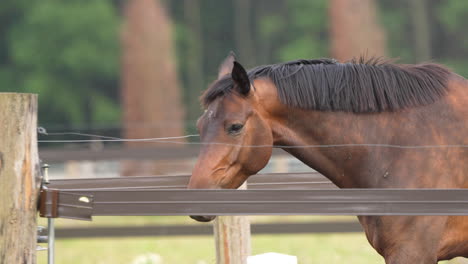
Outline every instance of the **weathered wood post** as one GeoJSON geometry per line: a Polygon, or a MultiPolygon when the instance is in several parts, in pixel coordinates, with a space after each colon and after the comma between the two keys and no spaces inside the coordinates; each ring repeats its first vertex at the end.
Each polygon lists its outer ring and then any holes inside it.
{"type": "Polygon", "coordinates": [[[37,229],[36,220],[37,196],[40,182],[39,178],[40,172],[37,145],[37,95],[33,94],[5,93],[0,93],[0,264],[22,263],[36,263],[36,241],[37,229]]]}
{"type": "MultiPolygon", "coordinates": [[[[251,247],[250,238],[250,225],[248,216],[221,216],[216,218],[214,225],[214,232],[216,247],[217,264],[246,264],[247,258],[250,254],[251,247]]],[[[246,189],[246,183],[245,183],[238,189],[246,189]]]]}

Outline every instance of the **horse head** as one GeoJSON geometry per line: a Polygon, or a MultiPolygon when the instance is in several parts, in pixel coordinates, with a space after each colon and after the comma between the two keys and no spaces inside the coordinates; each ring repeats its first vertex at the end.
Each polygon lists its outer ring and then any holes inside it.
{"type": "MultiPolygon", "coordinates": [[[[241,64],[236,61],[232,53],[224,60],[219,69],[218,78],[201,97],[205,105],[205,112],[196,123],[202,145],[197,162],[193,170],[188,187],[190,189],[235,189],[242,185],[248,177],[260,171],[267,163],[271,156],[273,140],[272,132],[267,121],[261,115],[258,107],[260,102],[247,73],[241,64]]],[[[215,218],[211,216],[191,216],[198,221],[210,221],[215,218]]]]}

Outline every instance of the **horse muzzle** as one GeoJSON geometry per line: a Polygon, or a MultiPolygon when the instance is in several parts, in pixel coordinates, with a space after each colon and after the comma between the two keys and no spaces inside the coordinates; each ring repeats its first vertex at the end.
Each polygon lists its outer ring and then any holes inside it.
{"type": "Polygon", "coordinates": [[[189,217],[199,222],[209,222],[215,219],[217,217],[215,216],[191,216],[189,217]]]}

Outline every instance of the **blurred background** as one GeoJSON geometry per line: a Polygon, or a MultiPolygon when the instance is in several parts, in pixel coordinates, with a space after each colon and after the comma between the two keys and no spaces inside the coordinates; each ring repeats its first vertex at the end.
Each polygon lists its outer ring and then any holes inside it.
{"type": "Polygon", "coordinates": [[[104,0],[94,1],[72,0],[2,0],[0,7],[0,91],[37,92],[40,96],[40,124],[50,132],[69,130],[118,136],[169,136],[195,132],[194,124],[201,111],[198,99],[200,94],[216,77],[218,65],[231,49],[235,52],[240,62],[247,68],[262,64],[268,64],[303,58],[332,57],[343,61],[364,54],[399,58],[401,63],[413,63],[432,61],[445,64],[463,76],[468,76],[468,2],[463,0],[260,0],[104,0]]]}
{"type": "MultiPolygon", "coordinates": [[[[196,133],[195,122],[202,111],[198,99],[202,91],[216,78],[218,65],[231,50],[235,52],[239,61],[247,68],[290,60],[329,57],[344,61],[363,55],[396,58],[402,63],[416,63],[430,61],[444,64],[464,77],[468,77],[468,1],[464,0],[234,0],[66,0],[2,0],[0,4],[0,92],[26,92],[39,94],[39,125],[45,128],[50,135],[40,135],[40,140],[61,139],[89,139],[82,136],[52,133],[75,132],[126,138],[146,138],[176,136],[196,133]]],[[[52,175],[56,178],[99,177],[190,173],[197,151],[176,144],[180,151],[167,157],[160,155],[175,144],[146,143],[42,143],[38,146],[43,160],[52,164],[52,175]],[[137,147],[156,149],[145,156],[128,150],[137,147]],[[91,157],[92,151],[98,153],[101,158],[91,157]],[[85,157],[75,154],[87,150],[85,157]]],[[[119,240],[62,240],[58,245],[64,263],[129,263],[140,254],[157,251],[167,263],[213,263],[212,238],[184,238],[188,244],[183,248],[181,240],[167,238],[119,240]],[[194,251],[194,256],[182,260],[171,249],[179,245],[188,252],[194,251]],[[97,248],[98,252],[84,261],[83,254],[97,248]],[[204,249],[191,248],[194,242],[204,249]]],[[[299,256],[300,263],[375,263],[381,260],[366,242],[362,234],[342,235],[304,235],[285,238],[288,243],[268,243],[278,237],[254,237],[254,251],[274,250],[299,256]],[[342,243],[356,246],[343,249],[342,243]]],[[[265,170],[278,172],[311,171],[298,161],[282,156],[275,156],[265,170]]],[[[122,220],[99,218],[96,222],[104,225],[115,224],[174,222],[190,224],[185,218],[126,218],[122,220]]],[[[58,225],[73,226],[77,223],[64,221],[58,225]]]]}

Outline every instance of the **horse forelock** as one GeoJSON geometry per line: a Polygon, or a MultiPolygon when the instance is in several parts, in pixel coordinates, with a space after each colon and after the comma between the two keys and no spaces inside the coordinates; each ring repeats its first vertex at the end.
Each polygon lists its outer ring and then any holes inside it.
{"type": "Polygon", "coordinates": [[[208,105],[209,105],[214,101],[219,98],[231,93],[234,85],[234,83],[232,79],[228,74],[220,79],[211,84],[208,89],[204,92],[200,98],[200,100],[204,108],[207,109],[208,105]]]}
{"type": "MultiPolygon", "coordinates": [[[[375,57],[367,58],[361,57],[345,63],[340,63],[333,59],[299,60],[278,64],[259,66],[247,72],[252,83],[257,78],[267,77],[273,81],[278,91],[279,100],[286,105],[299,108],[322,111],[339,111],[360,113],[390,111],[430,104],[436,101],[444,95],[448,89],[447,84],[450,73],[445,67],[432,63],[412,65],[406,64],[397,64],[390,61],[375,57]]],[[[206,107],[215,100],[235,91],[233,80],[228,75],[213,83],[201,97],[202,104],[206,107]]]]}

